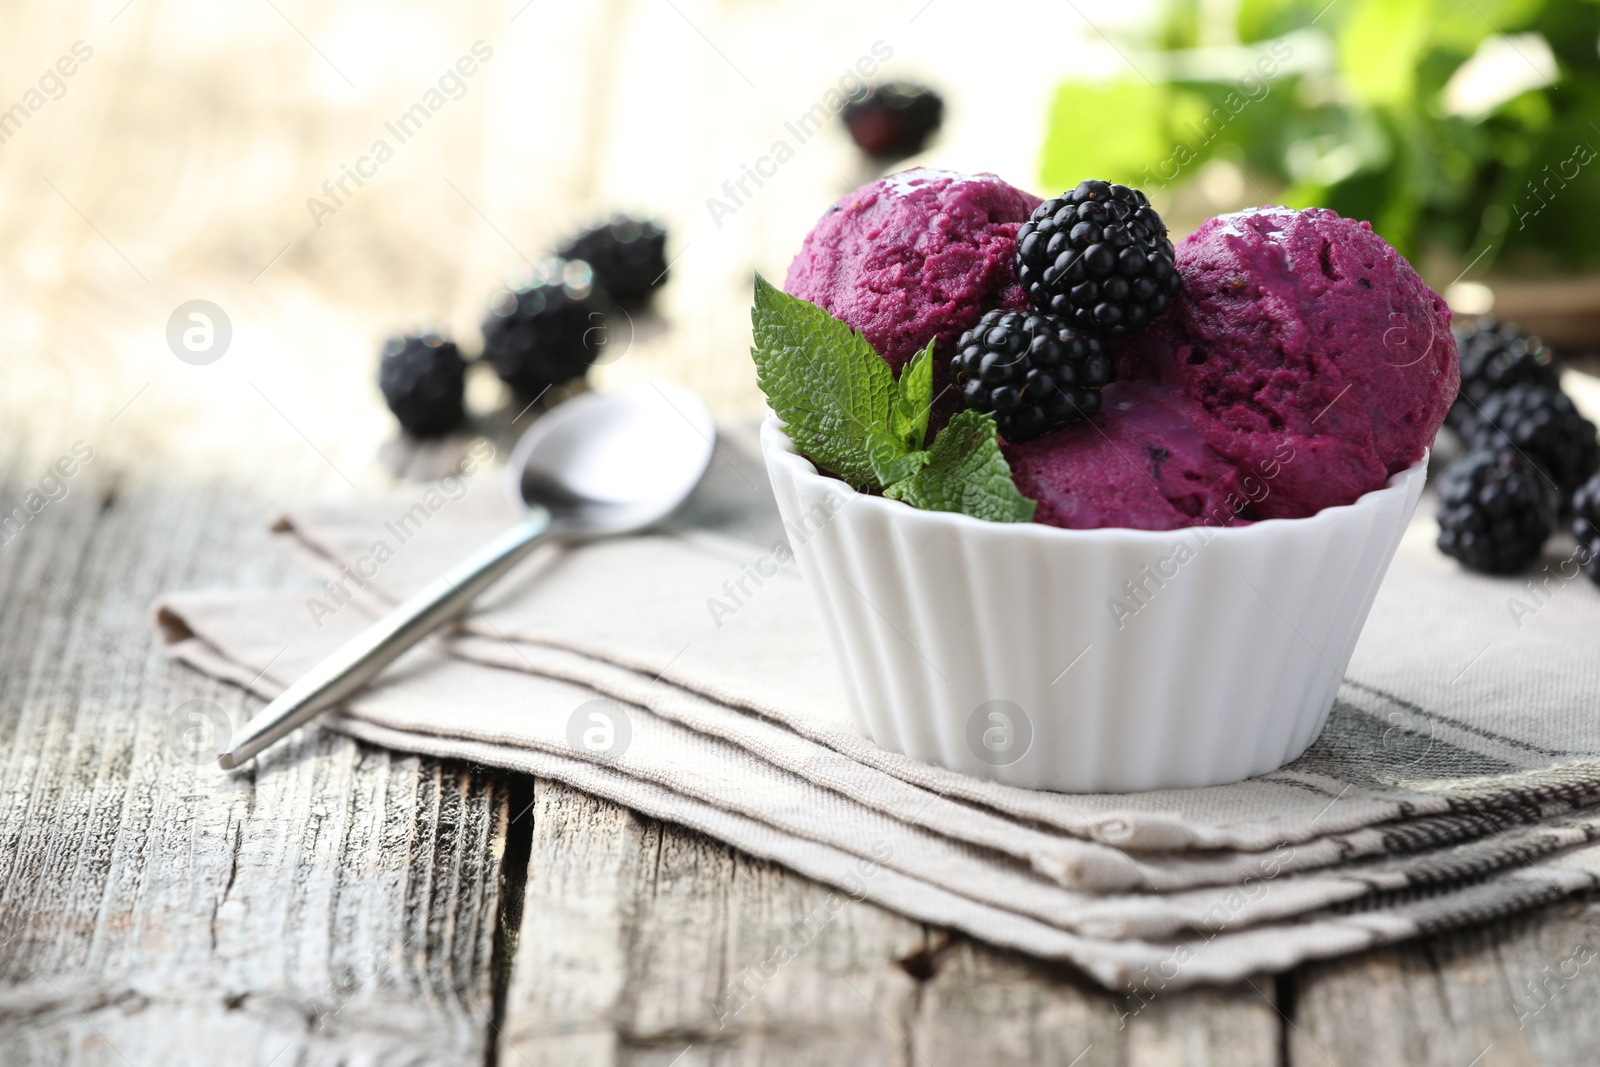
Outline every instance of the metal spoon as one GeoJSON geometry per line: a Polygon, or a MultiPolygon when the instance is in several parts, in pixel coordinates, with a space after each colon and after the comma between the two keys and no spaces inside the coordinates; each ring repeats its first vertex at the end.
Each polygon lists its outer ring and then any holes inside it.
{"type": "Polygon", "coordinates": [[[506,472],[513,506],[528,513],[525,519],[407,599],[290,686],[247,723],[218,762],[224,770],[238,766],[327,708],[344,700],[410,647],[464,610],[471,600],[547,540],[580,540],[634,532],[657,523],[677,508],[701,480],[714,451],[715,428],[709,411],[695,395],[680,389],[655,385],[622,392],[585,394],[561,404],[537,420],[512,451],[506,472]]]}

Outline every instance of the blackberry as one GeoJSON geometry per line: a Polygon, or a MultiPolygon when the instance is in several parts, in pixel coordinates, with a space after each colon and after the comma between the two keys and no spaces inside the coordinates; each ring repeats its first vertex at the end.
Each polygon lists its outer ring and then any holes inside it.
{"type": "Polygon", "coordinates": [[[1114,365],[1098,338],[1074,329],[1065,319],[1049,314],[991,310],[960,338],[949,368],[967,408],[994,414],[1000,433],[1010,442],[1023,442],[1088,420],[1101,410],[1100,389],[1115,379],[1114,365]]]}
{"type": "Polygon", "coordinates": [[[1067,318],[1076,328],[1117,338],[1139,331],[1167,309],[1181,282],[1174,265],[1174,249],[1163,222],[1141,190],[1090,179],[1060,197],[1043,202],[1018,230],[1016,267],[1019,280],[1036,309],[1067,318]]]}
{"type": "Polygon", "coordinates": [[[392,337],[383,343],[379,367],[379,385],[388,406],[398,420],[403,431],[419,437],[445,434],[459,427],[464,417],[463,401],[465,366],[456,344],[433,333],[392,337]]]}
{"type": "Polygon", "coordinates": [[[853,141],[864,154],[881,163],[894,162],[919,153],[943,123],[944,101],[937,93],[921,85],[902,81],[892,81],[869,87],[862,97],[846,102],[842,112],[842,119],[853,141]]]}
{"type": "Polygon", "coordinates": [[[1550,349],[1535,337],[1522,333],[1511,323],[1497,323],[1490,315],[1454,322],[1453,327],[1460,355],[1461,388],[1459,396],[1447,414],[1447,424],[1458,430],[1471,422],[1477,411],[1489,394],[1523,383],[1559,389],[1560,368],[1550,349]]]}
{"type": "Polygon", "coordinates": [[[606,340],[607,307],[602,297],[593,290],[591,269],[582,261],[557,261],[545,265],[541,273],[545,280],[497,294],[484,325],[484,357],[521,398],[534,400],[550,388],[585,376],[587,369],[601,357],[606,340]]]}
{"type": "Polygon", "coordinates": [[[1521,455],[1511,452],[1478,449],[1450,463],[1439,481],[1440,504],[1436,515],[1439,525],[1438,548],[1470,569],[1486,573],[1507,574],[1523,570],[1537,558],[1556,521],[1557,499],[1548,482],[1521,455]]]}
{"type": "Polygon", "coordinates": [[[617,215],[608,222],[585,231],[570,239],[557,253],[563,260],[583,260],[591,266],[597,284],[619,305],[630,308],[640,307],[648,301],[656,289],[665,284],[668,267],[665,251],[667,231],[653,221],[617,215]]]}
{"type": "Polygon", "coordinates": [[[1532,461],[1555,485],[1564,500],[1600,467],[1600,446],[1596,439],[1596,426],[1583,417],[1564,393],[1544,386],[1522,383],[1488,394],[1460,431],[1469,448],[1518,451],[1532,461]]]}
{"type": "Polygon", "coordinates": [[[1596,475],[1587,481],[1574,492],[1572,499],[1573,522],[1572,531],[1578,546],[1576,557],[1591,580],[1600,585],[1600,475],[1596,475]]]}

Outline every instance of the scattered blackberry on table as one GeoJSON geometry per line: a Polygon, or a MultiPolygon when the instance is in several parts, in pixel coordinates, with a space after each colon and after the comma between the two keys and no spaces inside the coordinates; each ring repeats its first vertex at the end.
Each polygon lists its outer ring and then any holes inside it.
{"type": "Polygon", "coordinates": [[[1572,532],[1580,549],[1577,556],[1586,574],[1595,584],[1600,584],[1600,473],[1592,477],[1576,490],[1572,498],[1573,523],[1572,532]]]}
{"type": "Polygon", "coordinates": [[[842,119],[854,143],[868,156],[880,162],[894,162],[919,153],[943,123],[944,101],[937,93],[921,85],[902,81],[892,81],[870,87],[862,97],[847,102],[842,112],[842,119]]]}
{"type": "Polygon", "coordinates": [[[1532,465],[1515,452],[1479,450],[1466,454],[1449,465],[1439,481],[1440,504],[1436,515],[1439,525],[1438,548],[1470,569],[1486,573],[1507,574],[1523,570],[1536,559],[1555,525],[1558,501],[1554,490],[1532,465]]]}
{"type": "Polygon", "coordinates": [[[1499,323],[1489,315],[1456,321],[1453,327],[1460,355],[1461,393],[1447,415],[1447,423],[1456,430],[1470,423],[1489,394],[1523,383],[1559,389],[1560,368],[1551,350],[1536,337],[1522,333],[1511,323],[1499,323]]]}
{"type": "Polygon", "coordinates": [[[456,344],[432,333],[391,337],[382,346],[379,370],[379,385],[387,404],[405,432],[419,437],[445,434],[459,427],[464,418],[463,397],[466,366],[456,344]]]}
{"type": "Polygon", "coordinates": [[[589,367],[601,357],[607,336],[607,307],[603,298],[593,290],[590,267],[582,261],[553,261],[540,271],[545,280],[497,294],[483,327],[485,358],[521,398],[534,400],[550,388],[585,376],[589,367]]]}
{"type": "Polygon", "coordinates": [[[1078,328],[1114,338],[1138,332],[1167,309],[1181,282],[1174,265],[1174,250],[1164,223],[1141,191],[1099,180],[1086,180],[1063,196],[1043,202],[1018,231],[1016,267],[1019,280],[1036,309],[1062,316],[1078,328]]]}
{"type": "Polygon", "coordinates": [[[668,265],[666,254],[666,230],[653,221],[617,215],[608,222],[585,231],[570,239],[557,253],[563,260],[583,260],[589,264],[599,285],[615,301],[624,307],[637,308],[648,301],[655,289],[665,284],[668,265]]]}
{"type": "Polygon", "coordinates": [[[1459,432],[1469,447],[1518,452],[1534,463],[1555,484],[1563,500],[1600,468],[1600,445],[1596,439],[1596,426],[1582,416],[1564,392],[1544,386],[1522,383],[1488,394],[1459,432]]]}
{"type": "Polygon", "coordinates": [[[1100,411],[1100,389],[1115,379],[1114,366],[1098,338],[1075,329],[1064,319],[1047,314],[997,310],[988,312],[960,338],[949,369],[967,408],[993,414],[1001,434],[1010,442],[1023,442],[1086,421],[1100,411]]]}

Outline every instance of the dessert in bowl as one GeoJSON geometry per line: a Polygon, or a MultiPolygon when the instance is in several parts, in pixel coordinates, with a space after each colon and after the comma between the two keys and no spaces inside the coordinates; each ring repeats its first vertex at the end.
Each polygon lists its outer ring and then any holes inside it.
{"type": "Polygon", "coordinates": [[[910,170],[846,196],[808,236],[781,292],[757,279],[754,358],[774,412],[761,437],[778,504],[859,724],[881,746],[1014,785],[1075,791],[1114,791],[1218,784],[1273,770],[1298,756],[1320,732],[1379,584],[1421,494],[1427,449],[1457,390],[1456,354],[1445,304],[1368,226],[1324,211],[1266,208],[1211,220],[1174,248],[1142,193],[1094,180],[1044,203],[990,176],[910,170]]]}

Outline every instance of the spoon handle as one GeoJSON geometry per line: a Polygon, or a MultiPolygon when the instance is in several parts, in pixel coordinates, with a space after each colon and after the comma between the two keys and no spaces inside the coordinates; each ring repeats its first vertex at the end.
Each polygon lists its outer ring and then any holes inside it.
{"type": "Polygon", "coordinates": [[[548,510],[535,508],[533,514],[408,598],[297,680],[246,724],[218,760],[224,770],[237,767],[319,713],[349,696],[405,651],[464,610],[475,597],[527,556],[550,532],[552,521],[548,510]]]}

